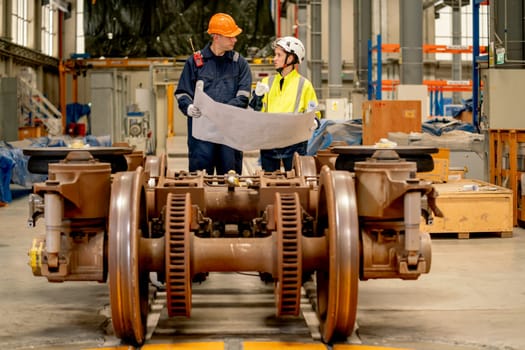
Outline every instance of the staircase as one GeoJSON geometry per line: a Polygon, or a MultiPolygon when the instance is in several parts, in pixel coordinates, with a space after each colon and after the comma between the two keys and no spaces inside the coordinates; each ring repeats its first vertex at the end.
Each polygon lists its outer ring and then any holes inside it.
{"type": "Polygon", "coordinates": [[[40,122],[46,127],[47,131],[50,136],[57,136],[62,134],[62,116],[60,112],[38,89],[34,87],[25,79],[19,76],[19,96],[18,96],[20,111],[20,125],[26,125],[33,126],[39,122],[40,122]]]}

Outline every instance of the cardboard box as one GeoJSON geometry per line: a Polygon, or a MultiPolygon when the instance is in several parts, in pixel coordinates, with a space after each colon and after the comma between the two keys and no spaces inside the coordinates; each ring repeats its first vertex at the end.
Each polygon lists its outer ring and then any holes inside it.
{"type": "Polygon", "coordinates": [[[464,111],[456,118],[463,122],[471,124],[473,119],[472,112],[473,111],[464,111]]]}

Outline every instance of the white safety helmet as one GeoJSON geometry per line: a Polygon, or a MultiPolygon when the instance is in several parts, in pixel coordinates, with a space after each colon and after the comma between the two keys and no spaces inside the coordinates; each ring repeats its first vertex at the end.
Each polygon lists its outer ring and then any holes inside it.
{"type": "Polygon", "coordinates": [[[274,43],[274,47],[279,46],[288,53],[295,54],[298,60],[298,63],[302,63],[305,58],[305,50],[304,46],[300,40],[292,36],[286,36],[277,39],[274,43]]]}

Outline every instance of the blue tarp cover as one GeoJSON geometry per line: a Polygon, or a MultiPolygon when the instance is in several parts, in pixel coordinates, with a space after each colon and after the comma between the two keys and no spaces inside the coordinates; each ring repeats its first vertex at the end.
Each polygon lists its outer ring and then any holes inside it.
{"type": "Polygon", "coordinates": [[[471,124],[462,122],[455,120],[451,122],[450,118],[442,117],[444,118],[436,117],[422,124],[422,130],[423,132],[438,136],[442,135],[444,133],[449,132],[454,130],[458,130],[465,131],[473,133],[477,133],[476,128],[471,124]]]}
{"type": "Polygon", "coordinates": [[[308,143],[307,151],[307,155],[313,156],[320,150],[328,148],[333,142],[342,141],[349,145],[360,145],[362,142],[362,124],[361,120],[335,121],[336,120],[321,119],[321,126],[316,130],[314,132],[308,143]]]}
{"type": "Polygon", "coordinates": [[[9,186],[11,181],[12,174],[12,170],[15,166],[15,162],[13,158],[9,149],[3,146],[4,142],[0,145],[0,202],[5,202],[3,203],[11,202],[12,198],[11,193],[9,186]]]}
{"type": "MultiPolygon", "coordinates": [[[[12,201],[12,197],[10,187],[11,183],[22,186],[26,188],[31,188],[33,183],[45,181],[47,175],[35,174],[29,173],[27,166],[29,157],[24,155],[22,149],[14,147],[10,144],[4,141],[0,141],[0,202],[8,203],[12,201]]],[[[65,137],[57,138],[42,137],[33,139],[30,147],[65,147],[72,139],[66,135],[65,137]]],[[[82,139],[84,144],[88,144],[93,147],[107,147],[111,146],[111,141],[109,136],[105,136],[97,137],[89,135],[82,139]]]]}

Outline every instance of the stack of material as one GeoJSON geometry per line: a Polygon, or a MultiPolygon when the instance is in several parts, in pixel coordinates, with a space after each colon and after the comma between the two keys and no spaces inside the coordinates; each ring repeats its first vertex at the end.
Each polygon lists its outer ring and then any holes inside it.
{"type": "Polygon", "coordinates": [[[388,139],[393,141],[400,145],[427,146],[442,148],[447,148],[451,150],[458,150],[479,152],[483,152],[484,139],[484,135],[460,130],[453,130],[449,132],[443,133],[439,136],[427,133],[414,133],[392,132],[388,133],[388,139]]]}

